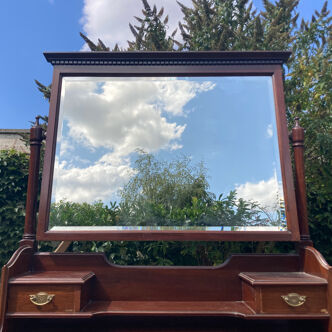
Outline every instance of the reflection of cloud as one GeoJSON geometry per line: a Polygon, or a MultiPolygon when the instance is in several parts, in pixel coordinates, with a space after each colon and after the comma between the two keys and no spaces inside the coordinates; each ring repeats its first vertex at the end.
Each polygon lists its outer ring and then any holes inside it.
{"type": "Polygon", "coordinates": [[[129,160],[124,159],[120,162],[116,159],[113,165],[109,155],[108,163],[101,161],[96,162],[95,164],[86,168],[82,168],[74,167],[68,168],[65,161],[59,164],[56,160],[55,167],[56,186],[53,191],[54,198],[56,202],[63,200],[68,200],[74,202],[92,202],[97,200],[101,200],[107,202],[115,195],[118,189],[128,182],[128,181],[134,172],[129,164],[129,160]]]}
{"type": "Polygon", "coordinates": [[[260,181],[257,183],[246,182],[245,184],[238,185],[235,189],[237,193],[237,197],[242,198],[248,201],[254,201],[258,203],[261,207],[274,210],[279,204],[279,198],[282,197],[282,190],[277,180],[276,176],[274,176],[269,179],[265,181],[265,180],[260,181]]]}
{"type": "Polygon", "coordinates": [[[184,115],[183,107],[200,92],[207,91],[213,88],[213,84],[208,82],[200,83],[190,81],[166,80],[151,81],[153,80],[125,81],[117,80],[113,82],[108,81],[104,83],[92,82],[67,81],[65,85],[65,95],[63,109],[69,128],[69,134],[73,140],[78,140],[94,148],[103,147],[112,148],[117,154],[126,155],[132,152],[138,147],[148,152],[152,152],[164,148],[180,146],[173,141],[180,138],[186,125],[178,125],[174,122],[169,122],[165,115],[184,115]]]}
{"type": "Polygon", "coordinates": [[[73,151],[73,146],[71,142],[69,142],[69,140],[65,138],[62,138],[59,142],[58,144],[60,144],[60,157],[62,157],[67,154],[73,151]]]}
{"type": "Polygon", "coordinates": [[[269,124],[266,131],[267,137],[270,138],[273,136],[273,131],[272,124],[269,124]]]}
{"type": "Polygon", "coordinates": [[[139,148],[147,152],[153,152],[163,149],[177,150],[183,147],[178,141],[185,129],[186,125],[179,125],[175,122],[169,122],[168,117],[185,117],[184,106],[199,93],[213,89],[214,85],[209,82],[200,83],[191,81],[161,78],[156,80],[150,78],[137,80],[116,78],[109,81],[70,78],[64,80],[62,95],[61,111],[64,123],[63,128],[58,131],[62,133],[60,149],[60,163],[56,161],[54,178],[56,182],[53,194],[55,201],[65,199],[76,202],[92,202],[99,199],[105,202],[114,197],[119,188],[128,182],[134,171],[130,165],[130,155],[139,148]],[[87,151],[95,152],[99,159],[87,162],[87,158],[91,157],[87,151]],[[88,163],[88,167],[79,168],[78,164],[88,163]]]}

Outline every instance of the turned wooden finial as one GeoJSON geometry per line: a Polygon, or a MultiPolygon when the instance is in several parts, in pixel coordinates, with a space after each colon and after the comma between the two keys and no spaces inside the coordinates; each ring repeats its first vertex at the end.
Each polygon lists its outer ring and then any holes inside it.
{"type": "Polygon", "coordinates": [[[35,126],[36,127],[40,126],[39,121],[39,119],[42,117],[40,116],[36,116],[35,121],[36,119],[34,127],[35,126]]]}
{"type": "Polygon", "coordinates": [[[35,124],[31,127],[30,132],[30,153],[29,166],[28,187],[27,192],[26,207],[25,224],[23,237],[20,243],[21,246],[26,245],[35,248],[36,230],[36,224],[37,202],[39,183],[39,174],[40,154],[40,150],[44,137],[43,130],[39,123],[40,116],[37,116],[35,124]]]}

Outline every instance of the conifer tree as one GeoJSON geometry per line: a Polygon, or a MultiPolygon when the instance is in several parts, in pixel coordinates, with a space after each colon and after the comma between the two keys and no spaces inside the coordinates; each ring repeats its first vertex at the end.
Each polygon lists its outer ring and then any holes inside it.
{"type": "Polygon", "coordinates": [[[176,33],[176,29],[171,35],[172,36],[167,35],[167,31],[168,15],[163,18],[164,13],[164,9],[163,7],[158,11],[156,6],[151,7],[147,0],[142,0],[143,5],[144,9],[142,10],[143,18],[134,16],[140,25],[133,25],[129,23],[129,27],[134,36],[134,41],[128,41],[128,50],[130,51],[134,50],[139,51],[170,51],[174,50],[174,37],[176,33]]]}
{"type": "Polygon", "coordinates": [[[256,40],[259,40],[258,34],[262,32],[258,24],[256,11],[252,9],[252,4],[247,0],[192,0],[193,8],[185,6],[178,2],[184,15],[184,23],[179,22],[179,26],[184,43],[180,49],[195,50],[231,50],[252,49],[254,41],[252,37],[257,34],[256,40]]]}
{"type": "Polygon", "coordinates": [[[299,13],[296,13],[296,7],[298,6],[299,0],[277,0],[274,4],[267,0],[263,0],[265,11],[261,12],[262,21],[263,29],[263,40],[261,49],[266,50],[287,50],[291,45],[294,39],[294,35],[293,34],[297,19],[298,19],[299,13]]]}
{"type": "Polygon", "coordinates": [[[181,49],[194,50],[280,50],[287,49],[292,41],[292,34],[298,15],[294,13],[295,9],[298,4],[299,0],[280,0],[273,4],[268,0],[264,0],[265,11],[258,14],[252,7],[252,3],[248,0],[192,0],[193,8],[185,6],[178,2],[184,15],[184,23],[179,22],[183,43],[181,49]]]}
{"type": "MultiPolygon", "coordinates": [[[[110,51],[110,48],[105,45],[99,38],[98,40],[98,44],[96,44],[90,40],[87,36],[80,32],[80,35],[82,38],[86,43],[90,49],[90,51],[110,51]]],[[[116,43],[115,48],[118,49],[118,45],[116,43]]],[[[111,50],[114,51],[114,50],[115,49],[111,50]]]]}

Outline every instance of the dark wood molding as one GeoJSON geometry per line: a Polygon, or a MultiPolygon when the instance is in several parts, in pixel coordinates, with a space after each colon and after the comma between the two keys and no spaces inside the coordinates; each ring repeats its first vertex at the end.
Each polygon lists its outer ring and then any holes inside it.
{"type": "Polygon", "coordinates": [[[67,52],[48,52],[44,53],[46,59],[53,65],[65,65],[77,66],[88,65],[99,66],[97,65],[117,66],[121,65],[128,66],[152,66],[156,65],[160,66],[197,65],[239,65],[262,64],[282,64],[286,62],[292,52],[272,51],[267,52],[265,51],[233,51],[217,52],[211,51],[209,52],[67,52]]]}

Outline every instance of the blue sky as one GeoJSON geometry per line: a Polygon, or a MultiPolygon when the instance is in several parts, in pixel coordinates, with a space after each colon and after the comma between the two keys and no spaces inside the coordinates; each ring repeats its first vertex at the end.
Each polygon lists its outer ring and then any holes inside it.
{"type": "MultiPolygon", "coordinates": [[[[112,44],[116,41],[124,43],[130,36],[127,22],[132,21],[132,15],[140,15],[141,4],[139,0],[132,0],[134,6],[127,7],[126,0],[33,0],[29,1],[23,0],[1,0],[0,5],[1,18],[0,22],[1,36],[1,48],[0,59],[1,67],[0,88],[0,128],[29,128],[29,121],[34,119],[37,114],[44,115],[48,113],[48,104],[37,90],[33,80],[37,79],[46,84],[51,83],[52,73],[52,67],[45,60],[42,53],[46,51],[77,51],[82,49],[83,43],[79,35],[80,30],[86,33],[92,38],[100,37],[105,41],[112,44]]],[[[315,9],[320,9],[325,1],[322,0],[302,0],[299,7],[299,11],[302,17],[309,19],[315,9]]],[[[173,0],[156,0],[156,4],[162,4],[170,15],[170,28],[175,27],[179,13],[173,0]]],[[[262,0],[254,0],[254,5],[260,10],[262,0]]],[[[189,0],[184,0],[183,3],[189,3],[189,0]]],[[[328,8],[331,9],[331,2],[328,8]]]]}

